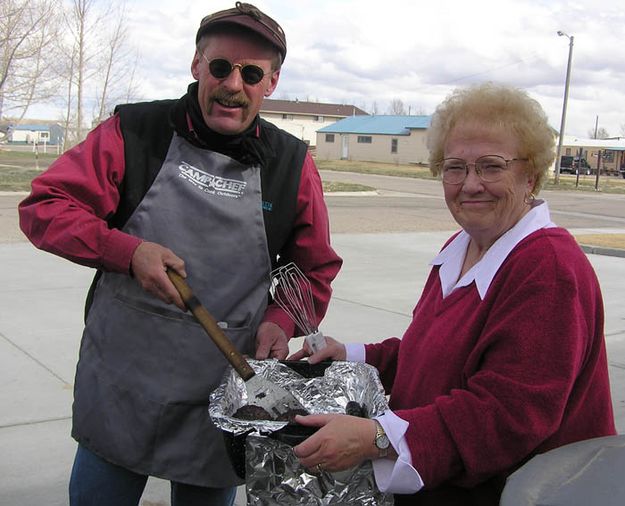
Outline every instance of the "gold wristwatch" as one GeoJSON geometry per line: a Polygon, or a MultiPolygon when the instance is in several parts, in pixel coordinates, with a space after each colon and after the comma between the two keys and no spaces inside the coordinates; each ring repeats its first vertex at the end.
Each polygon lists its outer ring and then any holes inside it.
{"type": "Polygon", "coordinates": [[[390,445],[390,441],[383,428],[381,424],[376,420],[374,420],[376,427],[376,432],[374,440],[374,444],[378,450],[379,458],[385,458],[388,454],[390,445]]]}

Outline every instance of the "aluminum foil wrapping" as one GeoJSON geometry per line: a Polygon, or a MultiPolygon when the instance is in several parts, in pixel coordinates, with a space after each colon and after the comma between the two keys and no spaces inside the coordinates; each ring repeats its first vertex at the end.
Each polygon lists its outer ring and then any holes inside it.
{"type": "Polygon", "coordinates": [[[331,473],[327,472],[314,473],[301,466],[291,446],[266,437],[249,435],[246,440],[246,454],[247,458],[246,479],[247,504],[257,506],[283,505],[314,506],[336,505],[383,506],[394,504],[392,495],[380,493],[375,483],[371,462],[367,461],[360,466],[343,471],[331,473]]]}
{"type": "MultiPolygon", "coordinates": [[[[346,471],[314,473],[300,465],[290,444],[274,439],[271,433],[289,434],[288,422],[242,420],[232,416],[239,408],[248,403],[245,384],[235,371],[230,368],[225,374],[221,385],[211,394],[209,413],[215,425],[230,435],[245,439],[245,476],[248,504],[255,505],[337,505],[342,504],[375,505],[393,505],[392,495],[381,493],[376,487],[371,464],[368,460],[360,466],[346,471]]],[[[288,389],[311,414],[330,413],[344,413],[348,401],[356,401],[364,407],[368,417],[380,415],[389,407],[376,369],[366,364],[350,362],[332,362],[318,375],[307,377],[284,363],[274,360],[257,361],[249,360],[250,364],[257,374],[288,389]]],[[[309,373],[304,362],[304,374],[309,373]]]]}

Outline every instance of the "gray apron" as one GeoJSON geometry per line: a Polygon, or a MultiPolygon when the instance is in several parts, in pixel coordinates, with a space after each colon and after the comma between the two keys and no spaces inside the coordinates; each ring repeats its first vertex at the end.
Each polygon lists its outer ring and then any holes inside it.
{"type": "MultiPolygon", "coordinates": [[[[240,483],[229,464],[221,432],[212,425],[208,412],[209,395],[220,383],[227,364],[221,353],[191,315],[161,301],[145,292],[136,281],[126,275],[105,272],[99,281],[83,335],[76,377],[72,436],[92,451],[109,461],[141,474],[202,486],[223,487],[240,483]]],[[[168,247],[185,261],[188,282],[199,299],[218,321],[224,322],[225,331],[241,352],[253,356],[256,331],[266,308],[271,268],[262,213],[260,168],[245,166],[227,156],[196,148],[180,137],[174,136],[162,168],[150,189],[124,227],[125,232],[168,247]]]]}

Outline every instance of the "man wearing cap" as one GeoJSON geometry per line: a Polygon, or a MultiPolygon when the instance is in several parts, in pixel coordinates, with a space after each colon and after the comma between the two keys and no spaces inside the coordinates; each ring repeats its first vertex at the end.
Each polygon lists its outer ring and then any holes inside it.
{"type": "Polygon", "coordinates": [[[148,476],[158,476],[172,482],[172,505],[232,505],[238,480],[230,466],[220,432],[212,425],[208,412],[208,396],[220,382],[228,363],[189,313],[167,275],[168,268],[185,277],[199,300],[206,306],[241,352],[257,358],[286,358],[289,340],[297,331],[288,316],[268,299],[270,270],[293,260],[311,281],[317,317],[325,315],[331,292],[330,285],[342,263],[330,245],[328,219],[319,176],[305,144],[258,117],[263,98],[275,90],[286,53],[285,33],[274,20],[250,4],[237,2],[236,7],[204,17],[198,30],[191,70],[195,80],[181,99],[118,106],[113,116],[93,130],[83,142],[63,155],[32,183],[32,193],[20,205],[20,227],[36,246],[98,270],[87,298],[85,325],[75,381],[72,436],[79,442],[70,482],[70,505],[138,505],[148,476]]]}

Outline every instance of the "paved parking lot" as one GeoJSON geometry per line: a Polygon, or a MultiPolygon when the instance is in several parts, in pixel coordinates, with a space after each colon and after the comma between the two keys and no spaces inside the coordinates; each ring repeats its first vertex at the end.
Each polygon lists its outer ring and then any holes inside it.
{"type": "MultiPolygon", "coordinates": [[[[0,229],[0,263],[3,275],[0,294],[0,399],[4,408],[0,414],[0,504],[8,506],[58,506],[67,504],[67,483],[75,445],[69,434],[73,377],[82,325],[82,311],[86,289],[92,276],[91,271],[35,249],[16,232],[14,237],[0,229]]],[[[335,247],[345,260],[344,267],[334,284],[334,296],[322,329],[324,333],[352,342],[374,341],[392,335],[401,335],[407,324],[428,270],[428,263],[450,233],[446,226],[441,230],[409,231],[391,231],[384,233],[336,233],[333,238],[335,247]]],[[[625,257],[590,254],[589,258],[598,274],[606,303],[606,333],[614,404],[619,432],[625,434],[625,307],[622,281],[625,277],[625,257]]],[[[168,505],[168,484],[161,480],[150,480],[142,502],[143,506],[168,505]]],[[[0,198],[0,226],[4,221],[15,227],[14,203],[20,198],[0,198]]],[[[624,233],[625,227],[616,220],[610,233],[624,233]]],[[[337,196],[328,199],[332,215],[338,204],[332,199],[344,199],[337,196]]],[[[598,229],[579,227],[578,233],[589,233],[598,229]]],[[[242,492],[237,499],[238,506],[246,503],[242,492]]]]}

